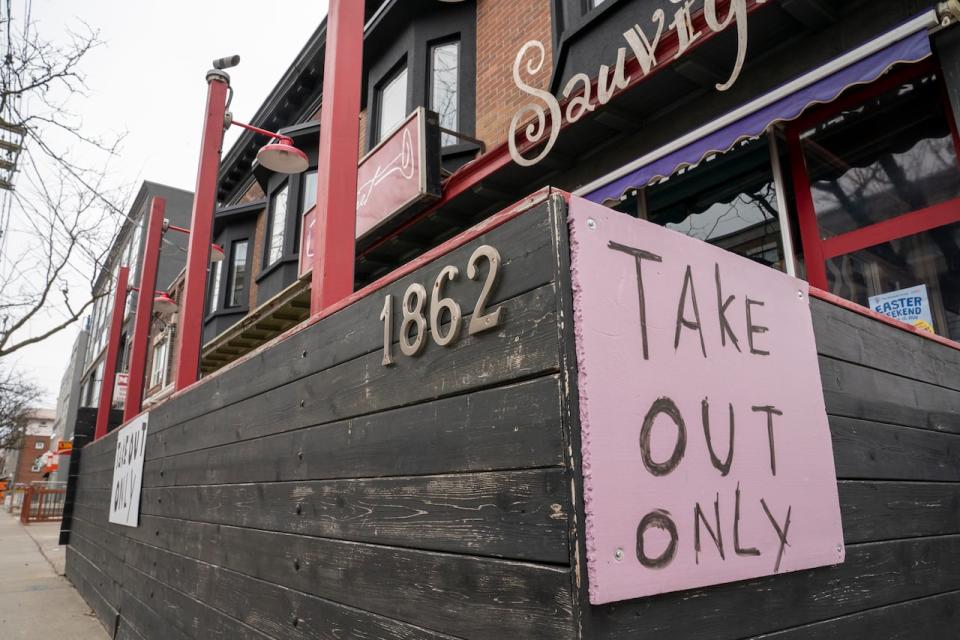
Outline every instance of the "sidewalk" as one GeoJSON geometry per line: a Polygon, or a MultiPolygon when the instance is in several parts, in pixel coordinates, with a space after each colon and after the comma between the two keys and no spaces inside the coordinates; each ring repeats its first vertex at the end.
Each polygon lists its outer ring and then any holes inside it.
{"type": "Polygon", "coordinates": [[[62,577],[65,552],[57,543],[58,523],[41,523],[23,527],[18,519],[0,509],[0,638],[7,640],[32,640],[39,637],[56,637],[74,640],[106,640],[109,636],[86,604],[66,579],[62,577]]]}

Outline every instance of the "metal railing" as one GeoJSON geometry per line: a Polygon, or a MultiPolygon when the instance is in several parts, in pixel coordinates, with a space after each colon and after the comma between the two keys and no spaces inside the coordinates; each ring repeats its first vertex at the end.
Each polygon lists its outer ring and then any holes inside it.
{"type": "Polygon", "coordinates": [[[20,507],[20,520],[22,524],[26,525],[32,522],[44,522],[60,520],[62,517],[66,493],[65,482],[47,482],[45,483],[36,483],[28,486],[22,495],[22,501],[20,507]]]}

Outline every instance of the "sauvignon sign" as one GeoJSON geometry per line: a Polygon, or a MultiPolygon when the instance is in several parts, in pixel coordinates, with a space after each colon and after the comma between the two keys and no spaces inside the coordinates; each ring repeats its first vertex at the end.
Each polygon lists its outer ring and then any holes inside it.
{"type": "Polygon", "coordinates": [[[574,197],[570,209],[575,327],[578,362],[590,602],[598,604],[838,563],[845,557],[831,439],[825,411],[806,283],[702,242],[574,197]]]}
{"type": "Polygon", "coordinates": [[[140,501],[149,413],[143,413],[125,426],[118,430],[110,500],[109,522],[137,528],[138,522],[140,501]]]}
{"type": "Polygon", "coordinates": [[[548,91],[529,84],[525,78],[540,74],[547,59],[546,48],[542,42],[535,40],[526,42],[516,55],[513,68],[513,81],[521,91],[537,100],[522,107],[512,118],[508,138],[509,151],[513,160],[522,166],[534,166],[548,155],[557,141],[562,124],[576,122],[586,114],[607,103],[618,92],[627,88],[633,79],[625,73],[628,50],[637,61],[641,75],[647,75],[662,63],[661,45],[669,38],[676,43],[673,60],[681,57],[708,32],[721,32],[734,27],[737,33],[737,51],[728,80],[716,85],[717,90],[726,91],[736,83],[744,66],[748,43],[748,2],[754,5],[766,4],[767,0],[728,0],[725,11],[721,9],[722,0],[671,0],[670,15],[660,7],[647,19],[624,25],[623,37],[626,46],[618,48],[615,66],[601,65],[596,75],[595,96],[593,78],[585,72],[575,73],[561,90],[561,100],[548,91]],[[694,14],[697,7],[702,8],[704,27],[695,26],[694,14]],[[526,156],[524,151],[542,144],[542,148],[533,156],[526,156]],[[517,140],[521,127],[523,131],[523,150],[517,140]]]}

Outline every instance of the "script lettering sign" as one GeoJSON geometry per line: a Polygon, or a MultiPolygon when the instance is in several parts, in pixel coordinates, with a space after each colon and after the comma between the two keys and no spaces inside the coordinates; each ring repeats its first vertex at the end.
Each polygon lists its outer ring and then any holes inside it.
{"type": "Polygon", "coordinates": [[[840,563],[844,552],[834,461],[821,384],[806,283],[711,245],[574,197],[570,207],[575,330],[578,366],[590,602],[598,604],[840,563]]]}
{"type": "Polygon", "coordinates": [[[745,62],[748,42],[748,2],[755,5],[765,4],[768,0],[730,0],[724,12],[720,7],[720,0],[671,0],[669,11],[659,8],[648,19],[625,25],[623,35],[626,46],[618,48],[615,66],[601,65],[596,76],[596,95],[593,95],[593,79],[587,73],[579,72],[572,76],[562,90],[560,100],[548,91],[533,86],[524,79],[540,73],[546,61],[546,48],[542,42],[535,40],[526,42],[516,55],[513,68],[513,82],[524,93],[537,100],[525,105],[513,115],[508,136],[509,151],[514,162],[522,166],[534,166],[548,155],[557,141],[562,123],[573,123],[598,107],[607,104],[612,97],[629,86],[632,78],[625,73],[628,52],[637,60],[640,74],[646,75],[665,62],[662,58],[661,45],[672,32],[678,45],[672,60],[679,59],[709,31],[721,32],[734,27],[737,32],[737,53],[728,79],[716,85],[717,90],[726,91],[737,82],[745,62]],[[697,5],[701,6],[706,29],[696,27],[693,18],[697,5]],[[535,155],[527,155],[526,150],[543,144],[535,155]]]}

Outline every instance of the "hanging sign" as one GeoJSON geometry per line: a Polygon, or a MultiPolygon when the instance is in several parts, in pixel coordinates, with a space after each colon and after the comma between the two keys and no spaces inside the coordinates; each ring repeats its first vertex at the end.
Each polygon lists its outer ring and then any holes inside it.
{"type": "Polygon", "coordinates": [[[509,152],[514,162],[522,166],[532,166],[544,159],[555,145],[563,123],[573,123],[598,107],[607,104],[612,97],[629,86],[632,79],[625,71],[628,51],[637,59],[641,75],[647,75],[664,62],[660,57],[659,47],[671,34],[678,45],[672,60],[679,59],[709,31],[721,32],[733,26],[737,32],[737,51],[730,75],[726,81],[716,85],[717,91],[726,91],[736,83],[744,66],[748,42],[747,16],[748,4],[759,5],[766,4],[767,0],[730,0],[725,13],[718,8],[719,0],[672,0],[671,17],[661,8],[656,10],[650,18],[625,24],[623,35],[626,46],[618,48],[615,66],[601,65],[596,76],[596,96],[593,95],[594,81],[586,72],[573,74],[560,93],[564,104],[550,92],[531,85],[523,78],[539,75],[547,59],[546,48],[542,42],[535,40],[526,42],[516,55],[513,68],[513,82],[524,93],[539,101],[524,105],[512,118],[508,135],[509,152]],[[699,3],[707,29],[695,28],[693,16],[699,3]],[[542,144],[542,148],[533,156],[527,156],[525,151],[542,144]],[[523,139],[519,147],[517,138],[522,128],[523,139]]]}
{"type": "MultiPolygon", "coordinates": [[[[373,232],[377,232],[388,225],[399,224],[410,216],[422,211],[442,195],[439,118],[436,113],[419,107],[359,162],[358,171],[356,209],[356,235],[358,239],[373,232]]],[[[313,251],[313,230],[316,214],[316,207],[304,214],[301,232],[304,247],[300,253],[299,276],[303,276],[312,270],[313,251]]]]}
{"type": "Polygon", "coordinates": [[[926,284],[869,297],[868,301],[869,307],[878,313],[914,326],[920,329],[935,334],[926,284]]]}
{"type": "Polygon", "coordinates": [[[570,204],[575,336],[578,366],[590,602],[595,605],[843,562],[844,548],[832,447],[822,391],[806,283],[703,242],[573,197],[570,204]]]}
{"type": "Polygon", "coordinates": [[[129,381],[129,374],[125,373],[117,373],[115,376],[115,382],[113,398],[113,405],[122,407],[125,403],[129,381]]]}
{"type": "Polygon", "coordinates": [[[57,454],[68,455],[72,452],[73,446],[73,441],[64,441],[62,440],[57,442],[56,450],[57,454]]]}
{"type": "Polygon", "coordinates": [[[120,429],[117,434],[115,458],[111,488],[109,522],[131,527],[138,527],[140,499],[149,413],[144,413],[120,429]]]}

